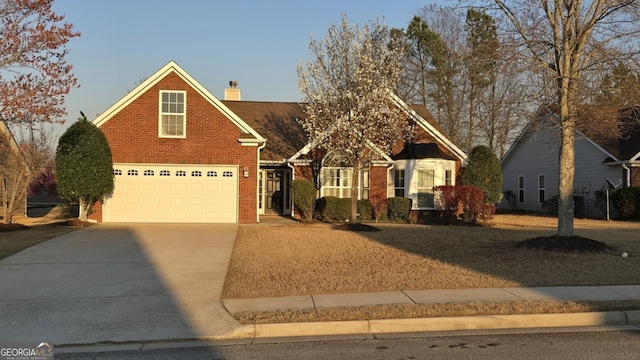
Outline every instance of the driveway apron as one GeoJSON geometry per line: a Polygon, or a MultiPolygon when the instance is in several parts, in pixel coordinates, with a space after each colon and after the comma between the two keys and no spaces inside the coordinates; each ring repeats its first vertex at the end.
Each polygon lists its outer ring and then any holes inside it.
{"type": "Polygon", "coordinates": [[[7,341],[46,341],[57,345],[111,342],[209,338],[242,331],[242,326],[230,316],[221,303],[220,297],[238,227],[233,225],[189,224],[101,224],[82,230],[75,231],[29,248],[0,262],[0,339],[7,341]]]}

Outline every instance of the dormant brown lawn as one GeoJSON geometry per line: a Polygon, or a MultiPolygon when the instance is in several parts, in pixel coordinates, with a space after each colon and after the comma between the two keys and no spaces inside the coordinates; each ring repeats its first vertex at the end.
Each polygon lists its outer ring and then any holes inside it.
{"type": "MultiPolygon", "coordinates": [[[[556,218],[519,215],[499,215],[485,226],[441,226],[373,224],[383,231],[355,233],[333,230],[327,224],[291,226],[287,227],[241,226],[234,250],[222,298],[244,298],[249,297],[420,289],[444,289],[522,286],[596,285],[640,284],[640,223],[614,222],[576,219],[576,235],[604,242],[617,250],[613,253],[599,254],[575,254],[542,252],[515,248],[518,241],[555,234],[556,218]],[[621,252],[629,252],[629,257],[621,258],[621,252]]],[[[484,302],[417,305],[392,305],[268,312],[253,312],[232,314],[242,323],[264,323],[425,317],[604,311],[639,309],[640,300],[606,302],[529,301],[513,302],[484,302]]]]}
{"type": "Polygon", "coordinates": [[[575,219],[576,235],[604,242],[616,249],[616,253],[596,254],[574,254],[542,252],[515,248],[518,242],[534,237],[554,235],[557,219],[549,217],[517,215],[497,215],[494,220],[483,226],[446,226],[374,224],[381,232],[353,232],[333,230],[326,224],[273,227],[267,226],[241,226],[225,283],[223,298],[239,298],[420,289],[447,289],[527,286],[595,285],[640,284],[640,223],[575,219]],[[627,251],[630,256],[623,258],[619,255],[627,251]]]}

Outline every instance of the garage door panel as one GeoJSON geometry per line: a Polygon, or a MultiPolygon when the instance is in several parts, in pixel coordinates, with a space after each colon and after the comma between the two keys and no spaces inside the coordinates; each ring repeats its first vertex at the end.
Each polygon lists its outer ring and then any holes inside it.
{"type": "MultiPolygon", "coordinates": [[[[157,187],[158,191],[164,193],[172,191],[172,184],[167,182],[163,182],[163,178],[161,176],[157,185],[157,187]]],[[[167,178],[164,179],[168,179],[168,176],[167,178]]]]}
{"type": "Polygon", "coordinates": [[[115,176],[115,189],[113,195],[105,202],[103,210],[103,221],[108,222],[216,222],[237,223],[238,201],[237,166],[171,165],[114,164],[114,169],[122,175],[115,176]]]}

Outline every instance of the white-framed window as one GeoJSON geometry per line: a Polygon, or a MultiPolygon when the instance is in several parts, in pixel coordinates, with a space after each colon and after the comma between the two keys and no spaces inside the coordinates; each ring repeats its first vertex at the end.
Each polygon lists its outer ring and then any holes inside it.
{"type": "Polygon", "coordinates": [[[361,186],[361,199],[369,199],[370,187],[370,171],[367,169],[363,169],[361,172],[361,178],[360,182],[361,186]]]}
{"type": "Polygon", "coordinates": [[[453,173],[452,170],[445,170],[445,184],[446,186],[450,186],[453,185],[453,176],[452,178],[453,173]]]}
{"type": "Polygon", "coordinates": [[[538,176],[538,200],[539,204],[543,204],[546,199],[546,177],[543,173],[538,176]]]}
{"type": "Polygon", "coordinates": [[[397,197],[405,197],[405,170],[403,169],[397,169],[395,170],[394,171],[394,196],[397,197]]]}
{"type": "Polygon", "coordinates": [[[322,167],[322,186],[323,196],[333,196],[341,198],[351,198],[351,184],[353,169],[351,168],[329,167],[322,167]]]}
{"type": "Polygon", "coordinates": [[[435,169],[417,169],[417,186],[418,204],[418,208],[434,208],[434,192],[433,188],[435,183],[435,169]]]}
{"type": "Polygon", "coordinates": [[[166,91],[160,90],[159,113],[159,137],[178,138],[186,138],[186,91],[166,91]]]}
{"type": "Polygon", "coordinates": [[[519,176],[518,179],[518,202],[520,203],[524,203],[525,201],[525,177],[523,176],[519,176]]]}

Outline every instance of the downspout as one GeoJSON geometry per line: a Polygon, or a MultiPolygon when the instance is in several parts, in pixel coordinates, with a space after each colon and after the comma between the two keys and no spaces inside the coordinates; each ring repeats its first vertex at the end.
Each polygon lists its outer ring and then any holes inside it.
{"type": "MultiPolygon", "coordinates": [[[[386,196],[388,200],[390,192],[389,189],[389,178],[393,185],[394,190],[395,188],[395,178],[392,172],[394,170],[395,166],[396,163],[394,162],[388,166],[387,173],[386,195],[386,196]]],[[[395,197],[395,192],[394,195],[395,197]]]]}
{"type": "Polygon", "coordinates": [[[625,163],[621,163],[622,168],[626,171],[626,187],[631,187],[631,170],[625,163]]]}
{"type": "Polygon", "coordinates": [[[258,206],[260,202],[260,196],[261,198],[262,194],[260,191],[260,175],[261,171],[260,164],[260,158],[261,150],[265,148],[266,144],[266,140],[261,144],[263,145],[258,146],[257,153],[257,158],[256,187],[256,191],[257,195],[256,200],[256,222],[260,224],[260,212],[258,206]]]}
{"type": "MultiPolygon", "coordinates": [[[[289,160],[286,160],[287,167],[288,166],[291,170],[291,181],[295,180],[295,169],[294,167],[289,160]]],[[[294,211],[294,202],[293,204],[291,193],[289,193],[290,205],[289,212],[290,210],[289,216],[293,217],[294,211]]]]}

